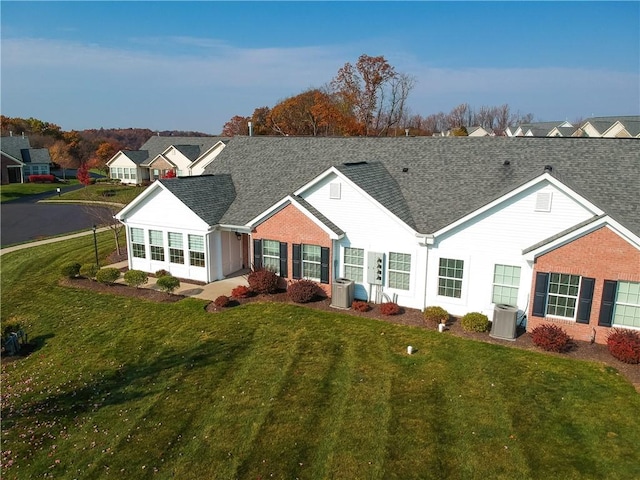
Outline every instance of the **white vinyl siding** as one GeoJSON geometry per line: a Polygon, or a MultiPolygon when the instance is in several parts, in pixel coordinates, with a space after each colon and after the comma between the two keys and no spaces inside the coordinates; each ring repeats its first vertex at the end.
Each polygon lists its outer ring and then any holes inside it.
{"type": "Polygon", "coordinates": [[[262,240],[262,257],[263,268],[271,271],[280,276],[280,242],[271,240],[262,240]]]}
{"type": "Polygon", "coordinates": [[[547,303],[546,311],[547,315],[566,318],[575,319],[580,285],[581,276],[558,273],[550,273],[549,280],[547,303]]]}
{"type": "Polygon", "coordinates": [[[615,326],[635,327],[640,328],[640,283],[636,282],[618,281],[614,313],[613,316],[613,322],[615,326]]]}
{"type": "Polygon", "coordinates": [[[388,284],[390,288],[394,288],[402,290],[410,290],[411,255],[409,254],[390,252],[389,254],[388,277],[388,284]]]}
{"type": "Polygon", "coordinates": [[[151,253],[151,260],[160,261],[164,261],[165,257],[164,251],[163,236],[163,231],[151,230],[149,232],[150,249],[151,253]]]}
{"type": "Polygon", "coordinates": [[[464,270],[464,260],[441,258],[439,264],[438,295],[455,298],[461,298],[462,292],[462,282],[464,270]]]}
{"type": "Polygon", "coordinates": [[[344,277],[358,283],[363,283],[364,259],[364,249],[346,247],[344,251],[344,277]]]}
{"type": "Polygon", "coordinates": [[[496,264],[494,268],[493,287],[493,291],[492,302],[496,304],[504,304],[512,306],[517,306],[518,291],[520,280],[521,267],[515,266],[496,264]]]}

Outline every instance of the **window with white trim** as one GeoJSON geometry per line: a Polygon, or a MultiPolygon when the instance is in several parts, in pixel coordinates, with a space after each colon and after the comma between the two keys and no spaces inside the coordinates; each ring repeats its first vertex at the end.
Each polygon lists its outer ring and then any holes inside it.
{"type": "Polygon", "coordinates": [[[461,298],[462,285],[464,269],[464,261],[456,259],[440,258],[439,263],[438,295],[456,298],[461,298]]]}
{"type": "Polygon", "coordinates": [[[546,311],[547,315],[575,319],[580,288],[580,276],[560,273],[550,273],[549,278],[547,305],[546,311]]]}
{"type": "Polygon", "coordinates": [[[136,180],[137,178],[137,169],[135,168],[130,168],[130,176],[131,180],[136,180]]]}
{"type": "Polygon", "coordinates": [[[640,282],[617,281],[617,288],[615,306],[613,316],[613,322],[615,326],[636,327],[640,328],[640,282]]]}
{"type": "Polygon", "coordinates": [[[344,251],[344,277],[358,283],[363,283],[364,261],[364,249],[356,248],[346,247],[344,251]]]}
{"type": "Polygon", "coordinates": [[[151,260],[160,261],[164,261],[165,257],[164,254],[163,235],[163,231],[149,230],[150,250],[151,256],[151,260]]]}
{"type": "Polygon", "coordinates": [[[308,279],[320,282],[321,278],[321,247],[316,245],[310,245],[302,244],[302,277],[308,279]]]}
{"type": "Polygon", "coordinates": [[[144,239],[144,230],[140,228],[130,227],[131,253],[134,258],[146,258],[145,244],[144,239]]]}
{"type": "Polygon", "coordinates": [[[168,236],[169,258],[170,263],[184,264],[183,234],[174,232],[168,232],[168,236]]]}
{"type": "Polygon", "coordinates": [[[411,255],[402,253],[390,252],[389,254],[388,271],[388,287],[404,290],[410,290],[411,255]]]}
{"type": "Polygon", "coordinates": [[[204,237],[199,235],[188,235],[189,256],[190,266],[203,267],[205,266],[204,239],[204,237]]]}
{"type": "Polygon", "coordinates": [[[266,240],[262,239],[262,267],[279,275],[280,275],[280,241],[266,240]]]}
{"type": "Polygon", "coordinates": [[[516,306],[517,304],[518,290],[520,282],[520,277],[521,267],[515,266],[496,264],[494,268],[493,289],[492,302],[496,304],[504,304],[512,306],[516,306]]]}

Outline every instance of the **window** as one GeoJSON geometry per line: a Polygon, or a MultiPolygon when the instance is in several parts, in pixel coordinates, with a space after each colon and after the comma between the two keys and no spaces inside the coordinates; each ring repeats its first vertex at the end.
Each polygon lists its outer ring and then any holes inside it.
{"type": "Polygon", "coordinates": [[[614,311],[613,316],[613,323],[616,325],[630,327],[636,327],[640,328],[640,283],[636,282],[618,281],[614,311]]]}
{"type": "Polygon", "coordinates": [[[496,304],[504,304],[512,306],[516,306],[517,304],[518,290],[520,281],[520,267],[514,266],[496,264],[494,269],[492,302],[496,304]]]}
{"type": "Polygon", "coordinates": [[[204,237],[197,235],[188,235],[189,253],[190,266],[205,267],[204,241],[204,237]]]}
{"type": "Polygon", "coordinates": [[[410,286],[411,256],[412,255],[408,254],[389,252],[388,280],[389,287],[404,290],[409,290],[410,286]]]}
{"type": "Polygon", "coordinates": [[[130,177],[132,180],[136,180],[137,178],[136,168],[130,168],[130,177]]]}
{"type": "Polygon", "coordinates": [[[170,263],[184,264],[183,236],[181,233],[168,232],[169,259],[170,263]]]}
{"type": "Polygon", "coordinates": [[[145,246],[144,237],[144,233],[143,229],[139,228],[131,228],[130,230],[131,252],[133,257],[138,258],[146,258],[145,246]]]}
{"type": "Polygon", "coordinates": [[[128,168],[124,168],[124,179],[130,179],[130,169],[128,168]]]}
{"type": "Polygon", "coordinates": [[[461,298],[462,285],[464,262],[463,260],[441,258],[439,263],[438,295],[456,298],[461,298]]]}
{"type": "Polygon", "coordinates": [[[302,245],[302,277],[320,282],[321,276],[321,247],[314,245],[302,245]]]}
{"type": "Polygon", "coordinates": [[[275,273],[280,275],[280,242],[271,240],[262,240],[262,267],[275,273]]]}
{"type": "Polygon", "coordinates": [[[149,233],[150,244],[151,260],[164,261],[163,231],[150,230],[149,233]]]}
{"type": "Polygon", "coordinates": [[[364,249],[346,247],[344,251],[344,277],[359,283],[363,282],[364,249]]]}
{"type": "Polygon", "coordinates": [[[575,318],[577,304],[580,284],[580,276],[567,274],[555,273],[550,273],[548,290],[547,307],[546,311],[547,315],[571,318],[575,318]]]}

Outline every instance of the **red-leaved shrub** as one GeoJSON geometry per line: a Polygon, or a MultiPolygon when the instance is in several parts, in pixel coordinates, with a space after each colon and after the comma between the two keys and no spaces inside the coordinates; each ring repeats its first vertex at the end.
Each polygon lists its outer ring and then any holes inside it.
{"type": "Polygon", "coordinates": [[[357,300],[353,300],[351,308],[354,310],[360,312],[366,312],[372,309],[368,302],[357,300]]]}
{"type": "Polygon", "coordinates": [[[56,180],[55,179],[54,175],[42,174],[34,174],[28,176],[28,181],[31,183],[52,183],[56,180]]]}
{"type": "Polygon", "coordinates": [[[262,294],[274,293],[277,291],[279,278],[275,273],[269,270],[263,269],[251,272],[248,277],[248,282],[251,289],[255,292],[262,294]]]}
{"type": "Polygon", "coordinates": [[[246,298],[250,296],[251,295],[251,291],[247,286],[243,285],[238,285],[237,287],[233,288],[231,292],[231,296],[235,298],[246,298]]]}
{"type": "Polygon", "coordinates": [[[387,303],[382,303],[380,306],[380,312],[384,315],[396,315],[400,313],[400,309],[399,305],[393,302],[385,302],[387,303]]]}
{"type": "Polygon", "coordinates": [[[223,308],[228,306],[230,302],[230,298],[228,296],[222,295],[218,297],[214,300],[214,302],[215,306],[219,308],[223,308]]]}
{"type": "Polygon", "coordinates": [[[534,345],[547,351],[560,353],[568,351],[573,344],[572,338],[559,326],[551,324],[542,324],[532,330],[530,333],[534,345]]]}
{"type": "Polygon", "coordinates": [[[317,284],[310,280],[302,279],[289,284],[287,290],[287,294],[292,301],[296,303],[307,303],[315,299],[319,293],[319,288],[317,284]]]}
{"type": "Polygon", "coordinates": [[[631,364],[636,364],[640,363],[640,334],[637,330],[623,329],[614,329],[607,338],[607,346],[612,356],[623,362],[631,364]]]}

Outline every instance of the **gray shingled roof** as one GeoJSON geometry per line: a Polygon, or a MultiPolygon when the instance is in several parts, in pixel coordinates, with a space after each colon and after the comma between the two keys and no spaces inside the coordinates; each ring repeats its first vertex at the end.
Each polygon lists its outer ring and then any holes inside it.
{"type": "MultiPolygon", "coordinates": [[[[181,147],[178,149],[182,152],[184,147],[199,147],[199,152],[198,156],[209,149],[220,141],[226,142],[230,139],[227,137],[214,136],[210,137],[153,136],[139,148],[142,150],[147,150],[149,153],[149,157],[151,160],[171,146],[181,147]]],[[[196,159],[194,157],[192,161],[196,159]]]]}
{"type": "Polygon", "coordinates": [[[48,149],[44,148],[34,149],[36,148],[31,148],[27,149],[22,149],[21,154],[22,154],[22,158],[25,163],[36,164],[50,164],[51,162],[50,154],[48,149]]]}
{"type": "MultiPolygon", "coordinates": [[[[337,138],[303,137],[235,137],[207,169],[206,173],[231,175],[235,188],[235,199],[221,217],[221,223],[243,225],[332,166],[348,163],[367,162],[372,164],[357,182],[375,198],[391,198],[386,204],[391,208],[400,208],[405,203],[418,233],[433,233],[494,200],[543,173],[545,165],[553,165],[553,175],[608,213],[636,234],[640,234],[640,141],[632,139],[466,137],[447,138],[441,137],[337,138]],[[367,175],[385,176],[376,168],[384,167],[398,186],[368,181],[367,175]],[[391,193],[395,189],[399,193],[396,199],[391,193]]],[[[193,187],[183,191],[188,197],[201,196],[193,187]]],[[[220,198],[213,189],[205,202],[220,198]]],[[[355,178],[355,172],[349,178],[355,178]]]]}
{"type": "Polygon", "coordinates": [[[22,155],[22,150],[27,150],[31,148],[29,141],[27,137],[15,136],[10,136],[6,137],[0,137],[0,151],[16,159],[21,161],[25,161],[22,155]]]}
{"type": "Polygon", "coordinates": [[[145,150],[126,150],[122,151],[131,161],[137,165],[142,165],[149,157],[149,152],[145,150]]]}

